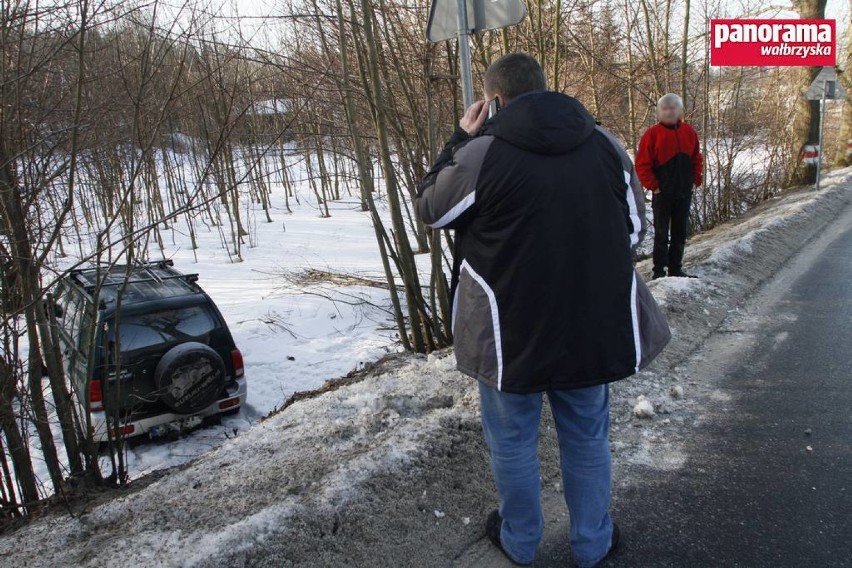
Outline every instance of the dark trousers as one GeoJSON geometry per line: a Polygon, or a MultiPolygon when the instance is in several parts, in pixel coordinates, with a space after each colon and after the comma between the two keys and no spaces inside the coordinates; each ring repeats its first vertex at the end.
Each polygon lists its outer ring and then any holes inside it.
{"type": "Polygon", "coordinates": [[[653,194],[652,201],[655,234],[654,239],[653,262],[653,270],[660,273],[668,266],[669,273],[681,271],[691,203],[691,197],[677,197],[673,198],[660,192],[653,194]]]}

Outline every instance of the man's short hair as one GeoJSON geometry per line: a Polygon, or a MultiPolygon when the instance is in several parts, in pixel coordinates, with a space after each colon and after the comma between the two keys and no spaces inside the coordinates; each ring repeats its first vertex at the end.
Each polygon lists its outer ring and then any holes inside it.
{"type": "Polygon", "coordinates": [[[667,93],[660,98],[657,103],[657,108],[668,105],[672,105],[680,109],[684,108],[683,102],[680,96],[676,94],[672,93],[667,93]]]}
{"type": "Polygon", "coordinates": [[[490,94],[495,96],[499,94],[508,102],[527,92],[547,89],[545,74],[540,65],[535,58],[525,53],[518,52],[505,55],[493,62],[486,71],[484,77],[484,89],[490,94]]]}

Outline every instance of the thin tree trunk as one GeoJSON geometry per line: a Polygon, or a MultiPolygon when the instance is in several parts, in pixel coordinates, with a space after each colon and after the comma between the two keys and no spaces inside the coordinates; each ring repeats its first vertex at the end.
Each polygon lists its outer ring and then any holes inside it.
{"type": "Polygon", "coordinates": [[[383,90],[380,79],[377,45],[373,29],[372,10],[368,0],[360,0],[364,17],[363,24],[367,54],[367,71],[371,81],[373,100],[373,111],[383,172],[385,179],[387,194],[395,240],[397,244],[397,254],[400,261],[401,275],[405,284],[407,307],[411,324],[412,346],[415,351],[422,353],[425,349],[422,323],[419,310],[422,300],[417,270],[402,214],[396,173],[393,165],[387,131],[383,90]]]}
{"type": "MultiPolygon", "coordinates": [[[[852,165],[852,19],[851,17],[847,27],[846,40],[846,53],[844,71],[840,76],[839,80],[845,89],[848,97],[843,101],[843,105],[841,117],[841,123],[839,135],[839,144],[834,159],[834,164],[840,167],[852,165]]],[[[850,11],[852,11],[852,0],[850,0],[849,5],[850,11]]]]}
{"type": "Polygon", "coordinates": [[[0,149],[0,164],[4,164],[0,169],[0,205],[5,223],[5,232],[9,236],[21,289],[29,345],[28,362],[28,384],[30,388],[30,405],[34,414],[34,424],[42,447],[45,463],[55,490],[59,491],[62,483],[62,475],[57,452],[49,424],[42,383],[42,357],[37,329],[36,310],[40,309],[40,302],[36,291],[38,286],[38,271],[34,264],[32,248],[27,230],[28,224],[22,210],[21,198],[22,194],[4,152],[0,149]]]}
{"type": "Polygon", "coordinates": [[[56,336],[53,296],[48,294],[44,308],[36,311],[36,317],[45,363],[50,381],[51,391],[60,425],[64,445],[69,462],[69,468],[72,475],[77,475],[83,473],[83,464],[77,437],[78,425],[75,419],[71,396],[67,389],[59,345],[53,340],[56,336]]]}
{"type": "Polygon", "coordinates": [[[658,97],[665,93],[665,88],[660,76],[658,56],[652,25],[650,12],[648,7],[647,0],[640,0],[643,12],[646,31],[649,56],[651,68],[652,76],[658,97]]]}
{"type": "MultiPolygon", "coordinates": [[[[15,377],[5,361],[0,360],[0,427],[6,439],[6,448],[9,453],[23,504],[26,511],[40,500],[29,451],[18,425],[12,399],[14,391],[15,377]]],[[[10,485],[10,490],[15,490],[10,485]]]]}
{"type": "Polygon", "coordinates": [[[632,34],[637,21],[635,15],[631,13],[630,0],[625,0],[625,11],[629,20],[625,41],[627,54],[627,89],[628,111],[628,119],[629,123],[628,127],[630,150],[636,151],[638,144],[638,136],[636,120],[635,95],[635,64],[633,54],[632,34]]]}
{"type": "Polygon", "coordinates": [[[553,61],[552,66],[551,89],[558,92],[561,88],[560,84],[559,69],[560,61],[561,39],[561,22],[562,18],[561,9],[561,0],[556,0],[554,11],[553,34],[553,61]]]}
{"type": "Polygon", "coordinates": [[[685,109],[688,108],[689,98],[687,86],[688,71],[689,69],[687,58],[688,54],[689,30],[691,0],[685,0],[684,13],[684,21],[682,41],[681,62],[680,93],[685,109]]]}
{"type": "Polygon", "coordinates": [[[356,117],[350,87],[348,36],[346,32],[341,0],[335,0],[335,10],[338,23],[342,78],[339,86],[349,129],[356,155],[356,159],[361,187],[362,206],[370,212],[389,293],[400,340],[406,348],[410,349],[402,308],[396,283],[391,267],[388,253],[385,243],[387,236],[373,198],[372,164],[362,142],[356,123],[356,117]]]}

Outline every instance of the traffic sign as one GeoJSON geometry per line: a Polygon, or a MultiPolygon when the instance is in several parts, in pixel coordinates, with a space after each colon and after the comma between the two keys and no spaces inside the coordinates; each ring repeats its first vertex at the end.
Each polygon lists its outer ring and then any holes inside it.
{"type": "MultiPolygon", "coordinates": [[[[468,33],[473,33],[516,25],[522,21],[526,15],[526,8],[522,0],[466,0],[468,33]]],[[[433,0],[430,9],[426,32],[427,39],[432,42],[438,42],[458,37],[459,29],[459,13],[457,0],[433,0]]]]}
{"type": "MultiPolygon", "coordinates": [[[[824,131],[827,100],[845,99],[847,94],[838,80],[835,68],[827,66],[821,69],[805,93],[806,99],[820,101],[819,143],[815,148],[810,145],[803,155],[816,153],[816,171],[815,190],[820,190],[824,131]]],[[[808,157],[804,157],[805,163],[814,164],[808,157]]]]}
{"type": "Polygon", "coordinates": [[[838,100],[845,99],[847,95],[844,88],[839,82],[835,68],[826,66],[822,68],[805,93],[806,100],[838,100]]]}
{"type": "Polygon", "coordinates": [[[485,30],[502,28],[520,23],[526,15],[526,9],[522,0],[432,0],[426,31],[427,40],[434,42],[458,38],[460,71],[462,85],[463,103],[467,109],[474,101],[471,55],[469,38],[470,34],[485,30]]]}

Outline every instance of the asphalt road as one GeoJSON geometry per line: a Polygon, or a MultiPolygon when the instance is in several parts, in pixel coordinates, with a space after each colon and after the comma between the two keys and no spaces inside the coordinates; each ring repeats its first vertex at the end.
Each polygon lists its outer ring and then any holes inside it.
{"type": "MultiPolygon", "coordinates": [[[[640,482],[615,492],[614,516],[622,527],[625,546],[604,565],[610,567],[670,566],[685,567],[852,567],[852,225],[842,218],[816,243],[808,246],[762,293],[748,302],[741,317],[734,317],[703,347],[693,379],[715,377],[717,389],[703,399],[707,413],[696,425],[687,449],[688,460],[683,467],[671,473],[647,472],[640,482]]],[[[567,565],[567,546],[552,537],[542,546],[541,565],[567,565]]]]}

